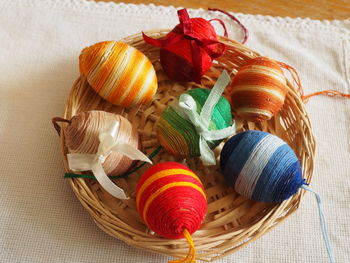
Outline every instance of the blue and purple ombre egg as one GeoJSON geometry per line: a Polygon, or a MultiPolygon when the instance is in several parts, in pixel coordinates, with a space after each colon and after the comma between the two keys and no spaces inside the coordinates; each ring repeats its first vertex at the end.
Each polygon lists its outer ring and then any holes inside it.
{"type": "Polygon", "coordinates": [[[234,188],[236,192],[252,200],[266,202],[280,202],[295,194],[304,183],[301,167],[298,158],[288,144],[275,135],[260,131],[250,130],[238,134],[229,139],[225,144],[221,152],[220,163],[221,169],[228,184],[234,188]]]}

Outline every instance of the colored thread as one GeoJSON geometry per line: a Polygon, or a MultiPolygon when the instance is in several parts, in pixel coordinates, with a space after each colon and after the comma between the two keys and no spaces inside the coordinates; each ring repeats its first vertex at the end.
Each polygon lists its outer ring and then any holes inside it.
{"type": "Polygon", "coordinates": [[[335,258],[333,252],[333,251],[330,240],[329,238],[326,224],[321,199],[318,193],[317,193],[311,189],[311,188],[304,184],[304,185],[301,186],[301,188],[314,194],[315,197],[317,202],[318,207],[320,224],[323,237],[327,251],[327,252],[329,259],[330,262],[333,263],[335,262],[335,258]]]}
{"type": "Polygon", "coordinates": [[[228,37],[227,29],[225,24],[221,19],[213,18],[215,19],[210,19],[209,22],[215,21],[219,22],[222,27],[223,27],[224,31],[224,36],[227,37],[228,37]]]}
{"type": "Polygon", "coordinates": [[[157,80],[155,71],[151,62],[143,53],[131,46],[125,43],[113,41],[105,41],[93,45],[82,50],[79,59],[80,73],[85,76],[90,85],[101,97],[114,104],[119,106],[128,107],[151,101],[157,89],[157,80]]]}
{"type": "MultiPolygon", "coordinates": [[[[211,66],[213,59],[220,57],[224,53],[226,46],[222,43],[218,42],[216,33],[210,22],[202,18],[190,18],[185,8],[178,11],[179,23],[172,31],[167,34],[165,38],[160,40],[151,38],[144,34],[143,35],[145,42],[154,46],[161,48],[160,53],[160,61],[164,71],[170,79],[177,81],[184,82],[194,81],[200,83],[201,76],[205,74],[211,66]]],[[[226,27],[223,26],[225,31],[225,35],[227,35],[226,27]]],[[[221,25],[225,24],[219,19],[221,25]]]]}
{"type": "Polygon", "coordinates": [[[346,98],[350,98],[350,94],[343,93],[335,90],[327,90],[316,92],[306,95],[304,95],[304,91],[301,84],[300,78],[296,70],[292,67],[282,62],[278,62],[280,66],[288,70],[297,86],[298,87],[297,90],[300,95],[301,98],[304,103],[308,103],[309,99],[312,97],[320,95],[325,95],[331,97],[340,96],[346,98]]]}
{"type": "Polygon", "coordinates": [[[209,11],[217,11],[222,13],[226,15],[236,22],[239,26],[241,29],[243,33],[243,37],[242,44],[245,44],[247,42],[249,35],[249,33],[246,27],[233,15],[228,12],[224,11],[220,9],[214,8],[208,8],[209,11]]]}
{"type": "MultiPolygon", "coordinates": [[[[69,153],[96,154],[100,143],[99,140],[99,133],[107,128],[108,123],[115,120],[119,121],[120,125],[117,137],[118,141],[126,143],[138,149],[138,135],[137,130],[132,127],[130,122],[124,117],[112,113],[101,111],[87,111],[74,116],[70,121],[70,124],[64,128],[66,146],[69,150],[69,153]]],[[[111,152],[105,161],[102,166],[107,175],[111,175],[115,176],[124,174],[130,167],[133,161],[127,157],[116,152],[111,152]]]]}
{"type": "MultiPolygon", "coordinates": [[[[200,136],[195,126],[184,116],[176,109],[177,100],[175,102],[167,107],[161,115],[157,124],[157,132],[160,143],[166,151],[177,157],[197,157],[201,155],[199,144],[200,136]]],[[[227,100],[222,95],[213,109],[210,121],[208,127],[209,130],[220,130],[229,127],[232,122],[232,118],[230,106],[227,100]]],[[[190,95],[196,102],[197,113],[201,113],[203,107],[210,93],[210,90],[204,89],[193,89],[185,92],[184,94],[190,95]]],[[[222,140],[214,140],[212,141],[208,141],[208,144],[211,149],[215,148],[222,140]]]]}
{"type": "Polygon", "coordinates": [[[276,61],[280,66],[288,71],[292,77],[292,78],[294,82],[297,86],[297,90],[300,95],[303,101],[304,96],[304,92],[301,83],[300,78],[296,70],[292,67],[287,64],[286,64],[282,62],[276,61]]]}
{"type": "Polygon", "coordinates": [[[197,185],[193,183],[189,182],[174,182],[162,186],[162,187],[158,189],[153,193],[149,197],[145,203],[144,206],[143,213],[143,217],[146,223],[147,223],[147,214],[152,203],[152,202],[164,192],[166,192],[166,190],[171,189],[177,187],[191,187],[191,188],[196,190],[202,194],[205,199],[205,194],[203,190],[197,185]]]}
{"type": "Polygon", "coordinates": [[[157,164],[148,169],[142,176],[139,181],[136,190],[136,204],[139,212],[143,219],[149,227],[160,236],[168,238],[175,239],[183,237],[183,230],[187,229],[191,234],[198,229],[206,213],[206,199],[203,187],[200,181],[191,170],[182,164],[171,162],[167,162],[157,164]],[[166,172],[171,169],[173,172],[166,172]],[[159,176],[161,172],[163,176],[159,176]],[[146,187],[142,186],[146,183],[146,187]]]}
{"type": "Polygon", "coordinates": [[[278,137],[268,133],[259,131],[245,131],[234,136],[227,141],[222,149],[220,163],[221,169],[229,185],[233,186],[236,192],[253,200],[267,202],[281,202],[297,192],[299,188],[303,185],[302,173],[298,158],[290,147],[278,137]]]}
{"type": "Polygon", "coordinates": [[[257,122],[267,120],[277,113],[282,108],[287,91],[286,83],[286,79],[281,68],[278,63],[266,57],[258,57],[251,60],[239,69],[239,70],[232,80],[231,100],[233,108],[240,117],[247,120],[257,122]]]}
{"type": "Polygon", "coordinates": [[[183,234],[189,244],[190,247],[188,253],[184,259],[170,261],[167,263],[182,263],[187,262],[192,263],[197,261],[195,259],[196,255],[196,251],[193,240],[190,234],[187,229],[184,229],[183,234]]]}
{"type": "MultiPolygon", "coordinates": [[[[193,172],[181,169],[169,169],[167,170],[159,171],[148,178],[143,184],[138,191],[139,191],[139,193],[138,197],[140,198],[146,188],[156,181],[162,178],[175,174],[179,174],[179,173],[193,177],[193,178],[199,182],[201,181],[199,179],[193,172]]],[[[140,199],[136,199],[137,204],[139,200],[140,199]]]]}
{"type": "Polygon", "coordinates": [[[72,122],[69,120],[67,120],[63,118],[59,117],[56,117],[52,118],[52,123],[59,136],[61,135],[61,128],[59,124],[57,123],[60,122],[64,122],[69,124],[72,122]]]}
{"type": "MultiPolygon", "coordinates": [[[[114,176],[109,176],[110,179],[118,179],[125,178],[134,173],[143,167],[148,162],[142,162],[140,165],[122,175],[114,176]]],[[[79,178],[94,179],[96,180],[95,176],[91,175],[83,174],[65,173],[64,176],[64,178],[79,178]]],[[[162,148],[160,147],[158,147],[147,157],[152,160],[152,158],[158,154],[162,148]]]]}
{"type": "Polygon", "coordinates": [[[346,98],[350,98],[350,94],[343,93],[335,90],[326,90],[322,91],[313,93],[307,95],[302,98],[305,104],[306,103],[307,103],[309,99],[309,98],[320,95],[325,95],[331,97],[340,96],[346,98]]]}
{"type": "Polygon", "coordinates": [[[159,235],[166,238],[176,239],[185,237],[190,247],[187,255],[184,259],[172,261],[173,263],[186,262],[195,262],[196,250],[191,235],[194,232],[199,228],[205,216],[207,204],[206,197],[201,181],[190,169],[180,163],[170,162],[166,162],[157,164],[148,169],[142,176],[139,181],[136,188],[136,205],[139,213],[149,228],[159,235]]]}

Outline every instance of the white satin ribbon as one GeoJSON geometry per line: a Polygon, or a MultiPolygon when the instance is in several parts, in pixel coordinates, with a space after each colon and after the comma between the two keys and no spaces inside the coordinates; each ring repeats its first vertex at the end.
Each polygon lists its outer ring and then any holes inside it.
{"type": "Polygon", "coordinates": [[[225,69],[216,82],[204,104],[200,114],[197,113],[196,101],[188,94],[182,94],[179,98],[178,103],[175,107],[182,116],[191,121],[199,135],[200,139],[199,144],[200,149],[201,159],[205,165],[215,165],[216,163],[215,155],[208,145],[208,141],[219,140],[226,138],[229,136],[234,134],[236,130],[235,121],[232,126],[219,130],[209,130],[208,128],[212,115],[213,110],[215,106],[219,100],[225,88],[229,84],[230,80],[229,75],[225,69]]]}
{"type": "Polygon", "coordinates": [[[68,164],[70,169],[74,171],[84,171],[91,170],[97,180],[104,189],[109,193],[115,197],[119,199],[128,199],[124,191],[119,187],[113,183],[106,174],[102,166],[102,165],[108,156],[111,152],[117,152],[126,156],[132,160],[140,160],[145,162],[152,163],[152,161],[145,155],[142,152],[130,145],[125,143],[121,143],[116,140],[120,125],[118,121],[112,121],[107,127],[106,129],[99,134],[99,139],[100,143],[96,154],[77,154],[75,153],[67,154],[68,164]]]}

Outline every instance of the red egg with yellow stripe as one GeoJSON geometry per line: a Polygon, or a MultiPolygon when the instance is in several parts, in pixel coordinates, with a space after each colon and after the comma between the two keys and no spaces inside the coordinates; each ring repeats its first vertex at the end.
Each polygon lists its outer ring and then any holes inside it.
{"type": "Polygon", "coordinates": [[[188,231],[190,234],[196,231],[200,226],[205,216],[207,205],[206,197],[203,186],[199,178],[187,167],[181,164],[174,162],[165,162],[154,165],[143,174],[138,183],[136,190],[136,203],[138,211],[148,227],[160,236],[171,239],[175,239],[184,237],[184,231],[188,231]]]}
{"type": "Polygon", "coordinates": [[[231,86],[232,97],[231,98],[232,106],[236,113],[242,118],[251,121],[257,122],[267,120],[276,114],[280,110],[283,105],[287,91],[286,83],[286,79],[281,68],[277,62],[267,57],[258,57],[249,61],[248,63],[241,67],[233,79],[231,86]]]}
{"type": "Polygon", "coordinates": [[[128,107],[151,101],[157,89],[158,84],[155,71],[151,62],[143,53],[131,46],[125,43],[114,41],[105,41],[93,45],[82,50],[79,59],[79,65],[81,74],[86,77],[89,84],[101,97],[114,104],[119,106],[128,107]]]}

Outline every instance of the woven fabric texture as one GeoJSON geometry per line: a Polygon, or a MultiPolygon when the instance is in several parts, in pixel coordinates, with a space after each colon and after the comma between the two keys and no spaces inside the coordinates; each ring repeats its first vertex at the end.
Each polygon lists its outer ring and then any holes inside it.
{"type": "MultiPolygon", "coordinates": [[[[5,0],[0,2],[0,200],[0,262],[164,262],[170,258],[136,249],[108,236],[98,228],[77,200],[63,177],[64,172],[60,151],[59,139],[51,124],[51,117],[61,116],[68,93],[74,81],[79,76],[78,57],[81,49],[98,41],[118,39],[144,30],[171,28],[178,22],[176,8],[125,4],[97,3],[78,0],[27,0],[5,0]]],[[[336,89],[342,92],[350,93],[350,21],[321,21],[246,15],[238,14],[239,18],[251,32],[247,45],[262,54],[294,66],[299,73],[306,93],[329,89],[336,89]]],[[[310,186],[322,196],[329,231],[337,262],[349,262],[350,227],[348,218],[350,213],[350,183],[349,179],[350,163],[350,100],[320,96],[311,99],[307,106],[318,145],[313,178],[310,186]]],[[[217,262],[327,262],[327,257],[319,225],[317,206],[313,196],[307,192],[298,211],[275,229],[236,253],[217,262]]],[[[229,37],[239,40],[243,37],[237,26],[222,14],[198,10],[189,10],[190,17],[218,18],[223,19],[229,29],[229,37]]],[[[219,24],[215,26],[222,32],[219,24]]]]}

